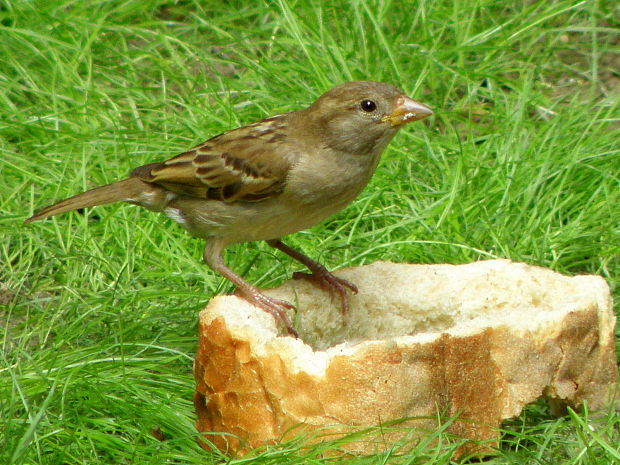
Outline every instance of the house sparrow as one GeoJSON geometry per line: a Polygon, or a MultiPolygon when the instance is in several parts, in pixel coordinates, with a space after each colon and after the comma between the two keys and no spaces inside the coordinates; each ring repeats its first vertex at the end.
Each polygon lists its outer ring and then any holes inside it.
{"type": "Polygon", "coordinates": [[[428,107],[409,98],[392,85],[376,82],[345,82],[325,93],[307,108],[271,117],[218,135],[166,161],[139,166],[126,179],[93,189],[44,208],[24,222],[28,223],[71,210],[122,201],[165,214],[183,227],[192,235],[206,240],[203,258],[207,265],[234,283],[243,297],[281,321],[291,335],[297,335],[284,310],[294,308],[290,303],[268,297],[225,265],[222,258],[223,248],[235,243],[262,240],[307,266],[312,273],[308,277],[341,300],[343,314],[348,312],[347,290],[356,293],[356,286],[329,273],[324,266],[282,243],[281,237],[312,226],[347,206],[364,188],[375,171],[381,154],[394,135],[405,123],[422,119],[433,113],[428,107]]]}

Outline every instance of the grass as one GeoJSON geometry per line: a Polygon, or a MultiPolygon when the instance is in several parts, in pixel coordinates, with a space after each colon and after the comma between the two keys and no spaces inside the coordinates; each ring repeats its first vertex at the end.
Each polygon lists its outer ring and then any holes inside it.
{"type": "MultiPolygon", "coordinates": [[[[212,295],[233,289],[201,263],[201,244],[163,217],[126,205],[106,206],[24,227],[21,223],[33,210],[92,186],[113,181],[140,164],[167,158],[217,133],[264,116],[302,107],[334,84],[355,78],[393,82],[437,111],[435,117],[402,130],[385,154],[376,176],[354,204],[325,223],[291,237],[288,242],[333,268],[382,260],[457,263],[499,257],[545,266],[566,274],[597,273],[608,279],[618,303],[620,267],[619,49],[617,4],[611,1],[558,0],[523,2],[480,0],[397,2],[388,1],[166,1],[144,0],[78,2],[65,0],[27,2],[7,0],[0,5],[0,408],[0,464],[218,463],[226,458],[196,446],[192,403],[192,357],[196,348],[196,314],[212,295]],[[160,442],[150,432],[158,426],[168,440],[160,442]]],[[[620,415],[612,411],[596,417],[585,410],[554,419],[543,404],[535,404],[505,426],[500,447],[488,464],[619,464],[620,415]]],[[[258,452],[254,458],[230,463],[448,464],[458,441],[439,430],[430,441],[368,457],[329,458],[337,442],[305,449],[300,441],[258,452]]],[[[270,287],[288,278],[298,265],[260,243],[231,248],[227,262],[253,282],[270,287]]]]}

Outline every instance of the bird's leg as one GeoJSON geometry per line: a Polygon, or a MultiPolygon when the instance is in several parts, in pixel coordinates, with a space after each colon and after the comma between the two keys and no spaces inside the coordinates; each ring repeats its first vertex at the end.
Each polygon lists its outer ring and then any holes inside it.
{"type": "Polygon", "coordinates": [[[292,309],[295,307],[288,302],[266,296],[256,287],[250,284],[224,264],[222,257],[223,244],[216,240],[207,240],[203,254],[203,258],[206,264],[214,270],[236,285],[238,291],[243,298],[270,314],[278,321],[282,323],[290,335],[295,337],[299,337],[290,320],[285,312],[286,309],[292,309]]]}
{"type": "Polygon", "coordinates": [[[285,244],[279,239],[266,241],[271,246],[281,251],[306,266],[311,272],[311,274],[297,272],[293,274],[293,279],[308,279],[331,294],[332,296],[337,295],[341,302],[342,315],[346,318],[349,313],[349,305],[347,289],[356,294],[359,290],[353,283],[335,276],[327,270],[324,266],[285,244]]]}

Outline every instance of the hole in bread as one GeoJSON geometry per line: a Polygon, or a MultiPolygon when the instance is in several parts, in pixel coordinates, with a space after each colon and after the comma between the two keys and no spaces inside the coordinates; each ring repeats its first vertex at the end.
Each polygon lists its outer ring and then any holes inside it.
{"type": "Polygon", "coordinates": [[[356,284],[360,291],[356,296],[349,293],[350,313],[346,324],[341,311],[340,302],[325,291],[306,281],[292,280],[275,289],[265,291],[270,296],[290,301],[298,307],[295,315],[291,314],[302,340],[316,350],[323,350],[340,344],[353,345],[362,341],[391,339],[406,336],[428,339],[443,333],[460,334],[472,334],[489,327],[504,325],[530,332],[535,332],[571,307],[577,308],[581,303],[570,277],[560,275],[549,270],[503,260],[489,260],[466,266],[450,265],[414,265],[379,262],[364,267],[341,270],[337,275],[356,284]]]}

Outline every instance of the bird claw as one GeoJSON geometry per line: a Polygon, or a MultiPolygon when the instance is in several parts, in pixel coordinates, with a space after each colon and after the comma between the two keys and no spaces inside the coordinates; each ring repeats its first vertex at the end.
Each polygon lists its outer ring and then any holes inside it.
{"type": "Polygon", "coordinates": [[[246,295],[238,290],[235,293],[257,307],[270,314],[286,328],[287,332],[295,338],[299,338],[298,332],[294,329],[291,321],[285,311],[295,309],[295,306],[286,301],[269,297],[257,291],[248,295],[246,295]]]}
{"type": "Polygon", "coordinates": [[[330,294],[333,298],[337,296],[341,302],[341,311],[346,320],[348,317],[350,308],[347,293],[347,289],[354,294],[359,293],[357,286],[346,280],[335,276],[327,271],[320,271],[311,273],[295,272],[293,275],[293,279],[304,279],[311,282],[330,294]]]}

